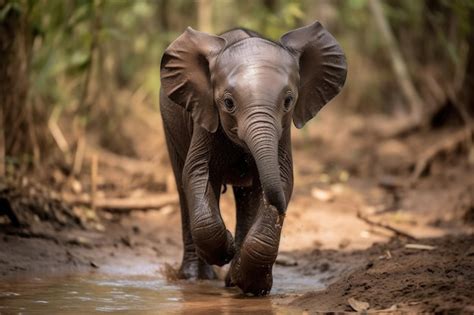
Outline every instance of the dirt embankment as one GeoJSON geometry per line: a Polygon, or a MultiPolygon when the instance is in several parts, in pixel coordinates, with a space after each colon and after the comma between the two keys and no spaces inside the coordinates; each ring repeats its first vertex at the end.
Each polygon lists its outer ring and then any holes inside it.
{"type": "MultiPolygon", "coordinates": [[[[366,250],[344,254],[340,253],[335,255],[332,259],[339,260],[344,260],[349,263],[353,260],[363,257],[364,263],[354,271],[336,281],[325,290],[317,292],[308,293],[294,300],[290,305],[313,312],[324,312],[353,311],[359,307],[359,312],[365,308],[370,311],[404,311],[427,312],[474,312],[474,236],[461,236],[422,240],[424,246],[418,247],[408,243],[395,240],[387,244],[377,244],[366,250]]],[[[316,261],[322,256],[318,253],[312,257],[316,261]]]]}

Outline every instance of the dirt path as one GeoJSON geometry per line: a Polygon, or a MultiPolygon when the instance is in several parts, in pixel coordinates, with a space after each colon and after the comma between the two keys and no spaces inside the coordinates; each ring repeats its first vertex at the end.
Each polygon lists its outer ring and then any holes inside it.
{"type": "MultiPolygon", "coordinates": [[[[391,140],[378,143],[375,150],[373,140],[364,133],[360,120],[354,119],[342,123],[346,128],[335,134],[331,131],[335,124],[331,115],[327,115],[317,127],[295,138],[295,188],[283,229],[279,256],[274,272],[275,283],[271,298],[273,305],[282,305],[311,312],[324,311],[349,311],[355,308],[374,310],[443,311],[474,311],[474,244],[472,219],[474,178],[470,166],[458,158],[432,163],[429,176],[421,178],[413,187],[403,187],[380,184],[384,174],[393,173],[407,177],[415,155],[412,151],[422,143],[428,146],[435,140],[436,136],[408,138],[405,142],[391,140]],[[356,216],[359,212],[373,222],[379,222],[414,238],[401,237],[385,228],[365,222],[356,216]],[[407,244],[415,244],[415,248],[407,248],[407,244]]],[[[181,253],[180,217],[178,207],[172,205],[159,209],[118,214],[81,208],[73,210],[86,216],[87,225],[53,225],[40,218],[28,228],[13,228],[3,219],[0,223],[0,282],[7,283],[42,277],[84,274],[123,276],[148,275],[174,283],[173,272],[179,265],[181,253]]],[[[120,192],[147,190],[151,193],[160,193],[164,186],[144,176],[124,174],[122,164],[120,169],[101,169],[101,187],[107,193],[108,186],[120,192]]],[[[236,224],[231,189],[221,200],[223,218],[229,228],[236,224]]],[[[245,300],[232,295],[233,307],[238,308],[245,300]]],[[[225,277],[226,267],[217,271],[221,278],[225,277]]],[[[212,295],[220,291],[213,286],[212,295]]],[[[81,184],[87,187],[87,177],[81,184]]]]}
{"type": "MultiPolygon", "coordinates": [[[[371,310],[393,309],[418,311],[471,310],[474,290],[474,238],[465,234],[449,237],[441,236],[453,231],[452,226],[443,223],[436,227],[423,222],[435,222],[443,218],[425,218],[424,214],[396,212],[383,215],[398,217],[396,228],[414,234],[419,240],[391,239],[394,234],[385,229],[371,226],[357,218],[356,212],[378,198],[384,199],[384,193],[377,187],[368,188],[357,180],[350,180],[337,188],[319,189],[309,194],[302,188],[297,189],[284,226],[280,254],[275,270],[275,284],[273,292],[275,303],[312,311],[351,311],[349,298],[368,303],[371,310]],[[433,249],[416,249],[405,248],[408,243],[431,245],[433,249]],[[360,191],[369,191],[374,195],[368,198],[360,195],[360,191]]],[[[135,211],[128,215],[112,215],[106,212],[99,212],[99,219],[103,226],[101,230],[94,229],[34,230],[3,229],[0,239],[0,277],[5,281],[16,281],[37,276],[79,274],[110,274],[118,276],[151,275],[172,280],[174,268],[178,267],[181,251],[179,213],[177,206],[169,206],[157,211],[135,211]]],[[[231,195],[226,194],[222,201],[224,219],[230,227],[234,224],[231,195]]],[[[221,278],[225,276],[225,268],[218,271],[221,278]]],[[[383,219],[382,214],[371,218],[377,221],[383,219]]],[[[467,228],[456,232],[470,232],[467,228]]],[[[419,195],[424,195],[421,188],[419,195]]]]}

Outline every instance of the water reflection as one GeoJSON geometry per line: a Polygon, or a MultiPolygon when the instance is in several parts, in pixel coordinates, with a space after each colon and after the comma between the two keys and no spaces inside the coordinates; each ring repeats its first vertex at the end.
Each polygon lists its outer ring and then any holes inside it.
{"type": "Polygon", "coordinates": [[[0,314],[7,313],[71,314],[84,313],[113,313],[117,312],[135,314],[282,314],[293,314],[292,310],[278,304],[279,294],[274,294],[270,297],[260,298],[243,296],[237,289],[225,289],[221,281],[186,282],[170,283],[163,279],[143,276],[127,277],[88,275],[89,276],[41,279],[37,278],[26,281],[13,282],[0,284],[0,314]]]}

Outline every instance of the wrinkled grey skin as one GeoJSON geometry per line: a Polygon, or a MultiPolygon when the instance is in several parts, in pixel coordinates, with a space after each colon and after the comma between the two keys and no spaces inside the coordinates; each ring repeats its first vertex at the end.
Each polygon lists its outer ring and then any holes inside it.
{"type": "Polygon", "coordinates": [[[283,219],[292,193],[293,178],[290,129],[292,119],[299,129],[341,90],[346,77],[345,58],[339,43],[316,21],[311,25],[286,33],[277,43],[264,39],[254,32],[238,29],[216,36],[188,29],[167,48],[162,58],[160,104],[167,144],[180,197],[184,251],[180,277],[188,279],[212,279],[216,277],[210,265],[223,265],[232,261],[225,285],[238,285],[246,294],[265,295],[270,291],[272,284],[272,268],[277,256],[283,219]],[[237,223],[234,239],[225,226],[219,210],[219,199],[223,185],[232,185],[236,201],[237,223]]]}

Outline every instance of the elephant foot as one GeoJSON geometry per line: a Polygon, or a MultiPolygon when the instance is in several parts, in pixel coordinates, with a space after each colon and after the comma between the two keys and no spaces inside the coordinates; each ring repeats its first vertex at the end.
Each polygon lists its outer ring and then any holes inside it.
{"type": "Polygon", "coordinates": [[[226,229],[226,237],[225,241],[216,247],[215,244],[203,244],[197,240],[195,240],[196,250],[197,255],[203,260],[210,265],[222,266],[230,262],[233,258],[235,254],[235,248],[233,238],[231,233],[226,229]]]}
{"type": "Polygon", "coordinates": [[[250,230],[241,247],[239,256],[234,259],[230,271],[230,279],[229,283],[233,283],[239,287],[244,293],[259,296],[267,295],[270,291],[273,283],[272,268],[277,257],[280,237],[283,220],[283,216],[278,214],[276,208],[272,206],[266,207],[250,230]]]}
{"type": "Polygon", "coordinates": [[[178,272],[178,276],[180,279],[193,280],[214,280],[218,278],[213,268],[209,265],[200,259],[195,259],[193,260],[189,260],[183,261],[180,268],[178,272]]]}
{"type": "Polygon", "coordinates": [[[225,281],[225,287],[234,287],[236,286],[235,283],[232,282],[231,277],[230,271],[229,271],[226,276],[225,281]]]}
{"type": "Polygon", "coordinates": [[[244,294],[250,294],[256,296],[263,296],[268,295],[272,287],[273,281],[272,271],[273,263],[255,264],[247,262],[248,258],[247,254],[242,253],[242,256],[238,258],[236,263],[232,266],[226,279],[226,286],[238,286],[244,294]],[[244,264],[241,263],[243,259],[244,264]]]}

